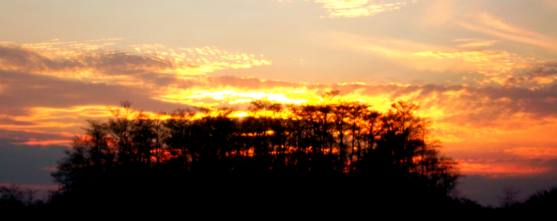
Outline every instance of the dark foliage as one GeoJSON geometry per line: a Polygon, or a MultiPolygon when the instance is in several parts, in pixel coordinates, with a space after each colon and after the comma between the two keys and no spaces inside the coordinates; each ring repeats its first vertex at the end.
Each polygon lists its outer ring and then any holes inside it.
{"type": "Polygon", "coordinates": [[[412,115],[416,106],[397,102],[387,114],[374,111],[368,106],[354,103],[329,105],[293,106],[284,107],[280,105],[254,101],[251,108],[252,113],[268,113],[241,118],[230,118],[230,111],[211,116],[198,117],[195,112],[178,111],[168,119],[153,119],[142,114],[116,113],[115,117],[106,122],[90,122],[85,135],[76,139],[74,145],[53,175],[61,185],[61,190],[51,198],[54,205],[76,205],[101,202],[105,205],[127,203],[180,201],[201,203],[211,199],[232,205],[239,198],[250,199],[254,202],[269,202],[281,199],[300,204],[311,202],[335,207],[341,202],[356,202],[360,199],[367,199],[366,204],[401,205],[450,207],[467,206],[461,201],[450,197],[458,176],[452,160],[440,156],[435,147],[426,142],[427,126],[425,121],[412,115]],[[283,113],[288,113],[287,117],[281,117],[283,113]]]}
{"type": "Polygon", "coordinates": [[[505,204],[501,208],[502,210],[517,211],[529,211],[533,210],[548,211],[554,211],[557,207],[557,188],[552,188],[552,189],[540,191],[527,198],[524,202],[516,202],[505,204]]]}
{"type": "Polygon", "coordinates": [[[0,209],[20,209],[36,207],[42,206],[43,202],[35,199],[35,192],[31,190],[22,188],[13,184],[12,186],[0,186],[0,209]]]}

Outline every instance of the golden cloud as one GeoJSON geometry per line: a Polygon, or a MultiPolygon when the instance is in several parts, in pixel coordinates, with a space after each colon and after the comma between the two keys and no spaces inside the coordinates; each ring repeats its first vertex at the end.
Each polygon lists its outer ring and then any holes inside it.
{"type": "Polygon", "coordinates": [[[139,45],[120,46],[116,39],[80,42],[64,42],[57,40],[41,43],[20,44],[4,42],[0,45],[0,70],[5,71],[32,73],[66,79],[97,83],[118,84],[132,86],[153,86],[145,79],[146,74],[153,78],[185,78],[190,76],[203,75],[225,70],[244,69],[261,66],[270,65],[271,61],[267,60],[263,56],[245,53],[233,53],[213,46],[197,48],[169,48],[163,45],[151,45],[147,44],[139,45]]]}

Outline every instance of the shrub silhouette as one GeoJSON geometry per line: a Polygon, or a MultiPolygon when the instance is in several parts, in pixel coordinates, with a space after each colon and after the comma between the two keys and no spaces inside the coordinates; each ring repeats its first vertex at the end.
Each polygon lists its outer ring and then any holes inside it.
{"type": "Polygon", "coordinates": [[[427,142],[427,122],[413,115],[417,106],[401,102],[393,104],[391,111],[380,113],[363,104],[349,103],[322,105],[288,106],[260,101],[252,103],[250,110],[253,115],[241,118],[230,118],[232,111],[221,110],[217,115],[207,114],[201,117],[195,111],[183,110],[176,111],[169,119],[153,119],[141,113],[132,113],[129,108],[105,122],[90,121],[84,135],[75,139],[72,149],[68,150],[66,158],[59,163],[57,171],[52,174],[61,187],[51,200],[56,205],[77,205],[101,202],[107,204],[150,202],[164,202],[170,199],[197,203],[217,198],[222,202],[234,201],[237,197],[257,200],[284,199],[292,203],[320,203],[332,206],[357,198],[367,199],[367,203],[387,203],[417,206],[457,206],[459,201],[450,197],[458,177],[452,160],[441,156],[436,147],[427,142]]]}

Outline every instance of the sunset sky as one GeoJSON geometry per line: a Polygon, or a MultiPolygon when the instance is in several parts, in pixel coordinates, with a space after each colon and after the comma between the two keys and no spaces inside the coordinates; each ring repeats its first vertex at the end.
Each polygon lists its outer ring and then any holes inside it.
{"type": "Polygon", "coordinates": [[[368,103],[383,112],[395,101],[411,101],[421,106],[418,114],[431,122],[431,141],[440,141],[442,154],[456,159],[464,176],[458,189],[461,194],[486,204],[496,204],[503,188],[512,187],[525,194],[557,184],[557,17],[557,0],[158,0],[1,0],[0,5],[0,184],[14,183],[40,188],[52,188],[53,182],[49,175],[74,136],[80,134],[89,119],[106,119],[121,101],[130,101],[134,108],[155,114],[193,106],[212,108],[233,107],[241,114],[252,100],[264,100],[289,104],[315,104],[328,102],[323,95],[330,90],[340,90],[339,100],[368,103]]]}

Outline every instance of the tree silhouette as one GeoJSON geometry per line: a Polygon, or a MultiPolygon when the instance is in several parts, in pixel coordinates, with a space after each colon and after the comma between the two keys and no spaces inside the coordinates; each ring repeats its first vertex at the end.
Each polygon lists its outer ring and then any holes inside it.
{"type": "Polygon", "coordinates": [[[415,116],[416,106],[402,102],[394,104],[391,110],[385,113],[380,113],[363,104],[347,103],[319,105],[287,106],[260,101],[252,103],[249,109],[252,115],[241,118],[231,118],[232,110],[221,110],[216,115],[186,110],[178,110],[165,120],[151,118],[140,112],[134,114],[128,103],[123,110],[114,112],[114,117],[105,122],[90,122],[83,136],[76,138],[72,148],[53,175],[62,188],[53,198],[53,202],[66,205],[78,201],[94,202],[109,199],[113,202],[128,202],[140,195],[145,199],[151,197],[172,196],[181,193],[189,196],[226,195],[242,193],[242,197],[249,196],[269,196],[282,197],[303,194],[319,198],[324,192],[332,196],[348,196],[360,194],[376,201],[395,197],[400,202],[426,202],[437,205],[443,205],[452,200],[450,195],[458,178],[453,161],[440,155],[435,145],[426,143],[427,122],[415,116]],[[227,181],[208,192],[194,191],[203,187],[194,184],[208,180],[225,178],[227,181]],[[237,180],[244,181],[259,178],[257,182],[230,184],[231,180],[237,180]],[[282,182],[303,178],[309,183],[282,182]],[[271,182],[257,184],[262,178],[271,182]]]}
{"type": "Polygon", "coordinates": [[[523,209],[532,209],[545,210],[553,212],[557,207],[557,187],[555,187],[548,190],[540,191],[534,194],[528,198],[525,202],[521,203],[516,203],[516,201],[514,205],[516,208],[523,209]]]}
{"type": "Polygon", "coordinates": [[[113,111],[114,116],[106,121],[89,121],[83,135],[77,136],[52,175],[60,185],[59,190],[53,192],[46,204],[35,198],[35,192],[14,186],[0,188],[0,209],[69,207],[86,208],[133,206],[137,208],[164,205],[169,206],[178,205],[193,209],[200,205],[204,207],[210,205],[214,209],[231,208],[242,212],[247,208],[266,208],[275,212],[284,208],[321,208],[325,211],[366,211],[371,208],[419,209],[425,211],[441,208],[461,208],[492,213],[538,209],[552,211],[557,205],[556,189],[538,192],[522,202],[516,201],[516,193],[506,189],[502,207],[493,209],[453,194],[459,175],[456,171],[454,161],[440,154],[438,143],[428,141],[428,122],[414,114],[418,106],[402,102],[395,103],[387,112],[381,113],[364,104],[338,102],[334,104],[308,105],[283,105],[257,100],[248,109],[251,113],[245,117],[234,117],[232,109],[210,111],[203,109],[178,110],[169,115],[153,116],[132,110],[129,103],[123,103],[123,108],[113,111]]]}

